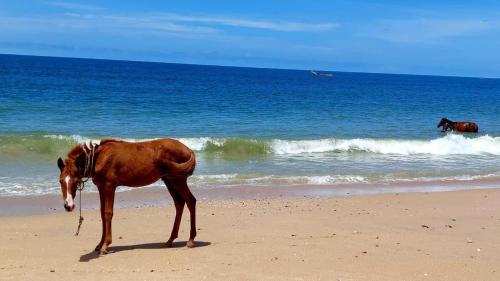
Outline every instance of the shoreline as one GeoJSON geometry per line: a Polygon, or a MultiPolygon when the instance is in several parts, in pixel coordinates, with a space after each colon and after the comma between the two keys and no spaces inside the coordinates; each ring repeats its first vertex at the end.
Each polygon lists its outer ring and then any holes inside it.
{"type": "Polygon", "coordinates": [[[100,219],[98,210],[88,210],[84,212],[85,221],[79,236],[74,238],[78,213],[39,214],[35,216],[1,217],[0,252],[3,258],[0,268],[0,280],[68,280],[91,280],[106,276],[106,280],[219,280],[223,279],[240,280],[500,280],[500,235],[500,189],[478,189],[462,191],[444,192],[397,193],[335,197],[286,197],[267,199],[199,200],[197,212],[197,229],[196,248],[190,249],[184,246],[189,233],[189,213],[185,210],[178,238],[171,249],[163,248],[170,232],[175,212],[173,206],[124,208],[116,210],[113,221],[113,243],[110,248],[114,253],[104,256],[97,255],[92,251],[100,236],[100,219]]]}
{"type": "MultiPolygon", "coordinates": [[[[216,200],[236,200],[290,198],[331,198],[382,194],[401,193],[448,192],[465,190],[488,189],[500,189],[500,178],[495,178],[461,181],[460,180],[438,181],[396,182],[389,184],[348,184],[326,185],[295,185],[241,186],[202,188],[194,188],[190,189],[199,201],[216,200]]],[[[8,196],[0,197],[0,217],[19,216],[64,212],[62,205],[62,199],[60,194],[48,194],[44,195],[20,196],[8,196]]],[[[116,194],[115,208],[125,208],[158,207],[172,204],[172,200],[166,188],[149,187],[141,188],[128,188],[124,190],[119,188],[116,194]]],[[[82,200],[82,210],[94,210],[99,208],[99,201],[96,187],[92,184],[86,187],[82,200]]],[[[79,195],[77,194],[74,201],[79,209],[79,195]]]]}

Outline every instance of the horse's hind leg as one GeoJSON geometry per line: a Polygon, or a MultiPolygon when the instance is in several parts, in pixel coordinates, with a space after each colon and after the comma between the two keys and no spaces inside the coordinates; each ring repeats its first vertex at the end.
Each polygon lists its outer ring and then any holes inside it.
{"type": "Polygon", "coordinates": [[[169,192],[174,200],[174,204],[176,209],[176,213],[174,223],[170,237],[166,243],[166,247],[172,247],[173,241],[175,239],[178,237],[178,233],[180,224],[182,217],[185,201],[172,184],[168,179],[164,177],[162,179],[165,183],[169,192]]]}
{"type": "Polygon", "coordinates": [[[194,247],[194,239],[196,236],[196,199],[191,192],[187,184],[187,177],[175,179],[174,185],[177,190],[176,190],[182,197],[185,201],[187,205],[190,212],[190,237],[187,243],[187,247],[191,248],[194,247]]]}

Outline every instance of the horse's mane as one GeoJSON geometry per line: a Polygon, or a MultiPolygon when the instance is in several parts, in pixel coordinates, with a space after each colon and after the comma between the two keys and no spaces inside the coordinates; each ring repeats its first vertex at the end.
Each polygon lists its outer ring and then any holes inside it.
{"type": "Polygon", "coordinates": [[[82,152],[82,146],[81,144],[77,144],[68,152],[67,157],[69,159],[74,160],[78,157],[79,157],[82,152]]]}
{"type": "MultiPolygon", "coordinates": [[[[66,166],[74,167],[75,170],[81,175],[85,170],[85,166],[89,152],[89,150],[93,148],[96,156],[98,154],[97,150],[100,145],[98,144],[90,143],[90,147],[88,144],[84,143],[85,144],[78,144],[69,150],[67,157],[64,162],[65,162],[66,166]]],[[[95,158],[94,154],[93,155],[95,158]]]]}
{"type": "MultiPolygon", "coordinates": [[[[82,146],[86,144],[76,144],[67,154],[67,158],[74,161],[75,160],[83,153],[84,153],[82,146]]],[[[102,139],[98,145],[94,143],[96,150],[98,146],[108,143],[119,142],[125,142],[121,140],[112,139],[110,138],[108,139],[102,139]]]]}

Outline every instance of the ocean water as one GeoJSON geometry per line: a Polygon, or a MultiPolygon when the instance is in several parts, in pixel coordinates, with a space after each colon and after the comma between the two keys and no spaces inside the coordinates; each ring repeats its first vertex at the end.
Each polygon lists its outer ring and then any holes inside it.
{"type": "Polygon", "coordinates": [[[306,185],[384,184],[457,180],[466,181],[500,177],[500,79],[488,79],[334,72],[332,77],[314,77],[307,71],[208,66],[139,62],[0,55],[0,196],[59,193],[57,159],[78,143],[108,137],[137,141],[165,137],[177,138],[197,152],[198,166],[189,184],[194,188],[247,186],[306,185]],[[441,133],[435,126],[442,117],[478,122],[480,129],[478,134],[441,133]]]}

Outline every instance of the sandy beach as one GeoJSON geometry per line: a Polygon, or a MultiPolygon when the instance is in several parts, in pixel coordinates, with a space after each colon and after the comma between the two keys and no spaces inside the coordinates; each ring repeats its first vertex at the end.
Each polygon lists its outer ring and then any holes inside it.
{"type": "Polygon", "coordinates": [[[85,219],[80,236],[74,237],[78,213],[56,212],[49,214],[0,218],[1,229],[0,236],[0,280],[95,280],[102,277],[108,280],[500,280],[500,274],[500,189],[485,189],[466,191],[426,193],[404,193],[316,198],[294,197],[230,200],[199,200],[197,248],[185,248],[189,219],[185,211],[179,238],[172,248],[163,248],[169,234],[174,215],[174,206],[154,207],[133,207],[117,209],[114,216],[112,254],[98,257],[92,250],[99,239],[101,225],[97,209],[83,212],[85,219]]]}
{"type": "Polygon", "coordinates": [[[500,281],[500,1],[174,1],[108,1],[44,0],[40,1],[0,1],[0,281],[37,280],[87,281],[192,280],[461,281],[500,281]]]}

